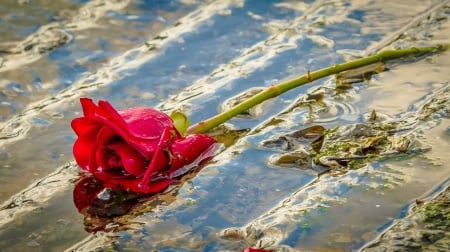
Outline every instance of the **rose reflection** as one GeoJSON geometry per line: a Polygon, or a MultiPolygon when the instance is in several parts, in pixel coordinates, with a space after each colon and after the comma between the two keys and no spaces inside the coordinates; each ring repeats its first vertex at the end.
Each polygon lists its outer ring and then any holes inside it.
{"type": "Polygon", "coordinates": [[[84,220],[85,230],[89,232],[104,231],[109,224],[115,222],[115,218],[123,215],[129,212],[134,207],[144,195],[122,190],[113,190],[110,188],[105,188],[103,182],[93,176],[86,173],[83,173],[78,181],[76,182],[73,193],[73,200],[76,207],[80,213],[84,215],[84,220]]]}
{"type": "Polygon", "coordinates": [[[190,168],[190,172],[179,177],[177,180],[176,186],[170,187],[165,191],[151,194],[134,193],[124,189],[113,189],[106,187],[102,181],[87,173],[81,173],[80,177],[75,183],[73,194],[73,198],[74,204],[80,213],[84,215],[84,222],[85,230],[92,233],[100,231],[114,231],[126,229],[132,224],[137,223],[129,220],[144,213],[151,212],[155,206],[162,205],[169,205],[176,200],[179,190],[185,183],[190,181],[202,169],[203,163],[196,167],[190,168]]]}
{"type": "MultiPolygon", "coordinates": [[[[149,207],[152,208],[156,205],[163,203],[167,205],[175,200],[178,193],[177,189],[155,194],[140,194],[122,190],[113,190],[109,188],[105,188],[102,181],[87,173],[83,173],[80,178],[75,184],[73,195],[74,204],[80,213],[84,215],[84,220],[85,230],[92,233],[100,231],[120,230],[122,225],[126,225],[125,220],[118,220],[124,215],[130,215],[129,218],[140,213],[150,211],[149,207]]],[[[241,250],[244,252],[272,252],[275,250],[260,248],[248,247],[241,250]]],[[[199,170],[186,175],[180,182],[185,182],[191,180],[199,170]]]]}

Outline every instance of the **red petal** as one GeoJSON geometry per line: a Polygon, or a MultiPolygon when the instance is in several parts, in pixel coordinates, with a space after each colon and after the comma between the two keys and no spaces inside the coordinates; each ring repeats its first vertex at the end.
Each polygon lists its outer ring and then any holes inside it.
{"type": "Polygon", "coordinates": [[[122,128],[126,128],[126,124],[124,120],[120,115],[118,112],[108,101],[101,100],[98,102],[98,106],[104,113],[108,115],[108,119],[112,121],[117,125],[122,128]]]}
{"type": "MultiPolygon", "coordinates": [[[[128,145],[124,143],[117,143],[106,146],[102,148],[103,150],[108,149],[113,150],[120,157],[122,165],[123,165],[122,169],[131,174],[135,176],[139,176],[143,174],[145,167],[145,159],[137,152],[128,145]]],[[[106,166],[102,166],[107,170],[106,166]]]]}
{"type": "Polygon", "coordinates": [[[109,102],[101,100],[99,103],[99,108],[109,115],[108,119],[118,126],[125,130],[130,136],[145,139],[158,140],[165,127],[173,127],[173,122],[171,118],[163,112],[147,107],[135,107],[120,111],[117,111],[109,102]]]}
{"type": "Polygon", "coordinates": [[[146,186],[149,184],[154,173],[164,168],[169,166],[169,161],[167,157],[165,157],[164,150],[168,148],[170,143],[172,142],[173,132],[170,128],[166,128],[161,134],[160,139],[155,147],[155,151],[152,156],[149,164],[141,181],[142,186],[146,186]]]}
{"type": "Polygon", "coordinates": [[[120,111],[120,114],[126,122],[127,126],[127,130],[129,134],[135,137],[145,139],[159,140],[160,137],[164,129],[168,127],[173,128],[173,122],[171,118],[163,112],[149,108],[145,107],[136,107],[120,111]]]}
{"type": "Polygon", "coordinates": [[[85,134],[87,134],[92,131],[98,131],[100,127],[101,129],[102,124],[98,121],[90,118],[84,117],[82,117],[78,118],[72,119],[71,126],[75,133],[79,136],[85,134]]]}
{"type": "Polygon", "coordinates": [[[97,144],[100,146],[106,145],[117,141],[121,141],[122,140],[120,136],[115,130],[108,127],[110,125],[105,125],[98,133],[96,140],[97,144]]]}
{"type": "Polygon", "coordinates": [[[85,115],[84,119],[79,122],[78,121],[73,122],[74,131],[81,133],[95,127],[95,124],[106,125],[112,129],[133,147],[140,151],[143,156],[150,156],[154,150],[157,143],[164,129],[168,127],[176,131],[178,136],[180,135],[176,130],[170,117],[161,111],[146,107],[137,107],[124,110],[118,112],[108,101],[99,101],[98,107],[93,103],[91,99],[83,98],[79,100],[81,101],[85,115]]]}
{"type": "MultiPolygon", "coordinates": [[[[95,155],[96,163],[100,165],[101,167],[100,171],[105,169],[105,171],[110,169],[108,162],[108,158],[103,152],[105,151],[104,147],[121,140],[115,132],[111,128],[107,127],[103,127],[98,133],[96,137],[95,151],[95,155]]],[[[96,169],[97,171],[98,167],[91,167],[91,169],[96,169]]]]}
{"type": "Polygon", "coordinates": [[[79,166],[85,170],[88,170],[89,160],[91,156],[91,152],[93,149],[93,145],[92,140],[81,137],[79,137],[75,142],[73,146],[73,154],[76,161],[79,166]]]}
{"type": "Polygon", "coordinates": [[[93,103],[92,99],[86,98],[80,98],[80,101],[82,108],[84,116],[94,116],[96,111],[97,111],[98,107],[93,103]]]}
{"type": "Polygon", "coordinates": [[[174,127],[172,119],[164,113],[150,108],[138,107],[120,111],[120,112],[127,124],[127,129],[126,127],[127,134],[126,141],[136,147],[134,148],[139,148],[143,155],[149,156],[153,153],[160,138],[165,128],[176,131],[177,138],[179,134],[174,127]]]}
{"type": "Polygon", "coordinates": [[[171,172],[186,165],[191,163],[195,160],[209,147],[216,142],[215,139],[207,135],[201,134],[192,134],[194,135],[189,135],[182,139],[176,140],[172,146],[172,157],[171,172]]]}

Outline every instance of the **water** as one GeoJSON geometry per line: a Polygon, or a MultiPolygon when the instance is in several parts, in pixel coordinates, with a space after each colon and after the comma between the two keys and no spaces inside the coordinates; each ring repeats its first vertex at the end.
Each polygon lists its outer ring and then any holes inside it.
{"type": "Polygon", "coordinates": [[[448,112],[433,114],[431,119],[419,121],[416,134],[432,150],[406,158],[374,161],[359,169],[320,175],[313,169],[280,168],[269,163],[270,158],[281,151],[263,147],[263,140],[318,124],[326,128],[364,122],[364,117],[373,110],[391,120],[410,118],[435,97],[448,94],[450,54],[445,52],[421,59],[390,62],[385,71],[342,92],[334,90],[334,78],[330,77],[292,91],[268,102],[256,117],[228,121],[230,127],[250,130],[236,142],[216,156],[210,163],[169,190],[138,205],[127,215],[116,218],[108,231],[92,235],[84,229],[95,220],[85,220],[72,204],[73,183],[78,177],[78,168],[74,165],[71,151],[75,136],[69,126],[71,119],[81,114],[78,97],[109,100],[118,109],[141,105],[156,107],[166,112],[180,107],[195,122],[216,114],[226,100],[253,87],[266,87],[280,80],[387,48],[419,46],[449,43],[449,1],[397,1],[393,3],[366,1],[131,1],[125,0],[53,1],[6,1],[0,8],[0,185],[0,251],[87,251],[102,247],[118,250],[150,250],[171,251],[175,249],[216,251],[221,250],[238,251],[247,246],[265,245],[294,250],[319,251],[327,250],[340,251],[356,250],[376,237],[397,218],[403,217],[410,203],[445,183],[448,177],[449,121],[448,112]],[[314,105],[312,120],[307,107],[296,106],[308,92],[324,92],[324,107],[314,105]],[[240,233],[231,239],[227,232],[240,233]]]}

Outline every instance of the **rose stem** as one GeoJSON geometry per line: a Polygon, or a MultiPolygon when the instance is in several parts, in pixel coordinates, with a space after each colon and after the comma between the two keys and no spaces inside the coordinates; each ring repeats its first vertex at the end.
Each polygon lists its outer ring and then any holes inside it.
{"type": "Polygon", "coordinates": [[[391,50],[386,50],[376,54],[344,63],[326,67],[312,72],[308,71],[308,73],[301,76],[290,79],[271,86],[248,99],[223,112],[220,113],[210,118],[193,125],[187,129],[187,134],[198,133],[204,133],[216,127],[237,115],[269,99],[277,96],[294,88],[304,85],[321,78],[353,69],[372,64],[378,62],[382,62],[407,56],[417,56],[428,53],[434,53],[446,50],[450,48],[450,44],[441,45],[426,47],[414,47],[405,49],[391,50]]]}

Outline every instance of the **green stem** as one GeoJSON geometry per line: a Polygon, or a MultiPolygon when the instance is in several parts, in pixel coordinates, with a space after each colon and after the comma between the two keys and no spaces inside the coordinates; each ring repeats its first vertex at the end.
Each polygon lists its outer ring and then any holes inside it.
{"type": "Polygon", "coordinates": [[[378,62],[382,62],[407,56],[416,56],[428,53],[433,53],[449,49],[450,48],[450,44],[446,45],[442,45],[427,47],[401,49],[397,50],[386,50],[374,55],[335,65],[320,69],[295,78],[271,86],[250,98],[225,111],[214,116],[208,119],[191,126],[187,131],[188,134],[197,133],[203,133],[227,121],[233,117],[269,99],[277,96],[292,89],[309,83],[321,78],[346,71],[368,65],[378,62]]]}

